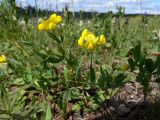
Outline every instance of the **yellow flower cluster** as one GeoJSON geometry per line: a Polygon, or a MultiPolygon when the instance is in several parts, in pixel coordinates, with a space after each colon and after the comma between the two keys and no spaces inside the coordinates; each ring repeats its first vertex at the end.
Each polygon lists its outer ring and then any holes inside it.
{"type": "Polygon", "coordinates": [[[96,48],[97,46],[101,46],[106,44],[106,39],[104,35],[103,34],[98,37],[95,36],[95,34],[86,29],[84,29],[81,36],[78,41],[78,45],[84,48],[86,48],[90,50],[92,50],[96,48]]]}
{"type": "Polygon", "coordinates": [[[3,53],[0,57],[0,63],[3,63],[7,61],[7,59],[5,55],[3,53]]]}
{"type": "Polygon", "coordinates": [[[54,30],[56,28],[57,24],[58,24],[62,21],[62,17],[58,15],[54,14],[52,14],[49,19],[45,20],[41,20],[43,21],[38,25],[38,30],[41,31],[54,30]]]}

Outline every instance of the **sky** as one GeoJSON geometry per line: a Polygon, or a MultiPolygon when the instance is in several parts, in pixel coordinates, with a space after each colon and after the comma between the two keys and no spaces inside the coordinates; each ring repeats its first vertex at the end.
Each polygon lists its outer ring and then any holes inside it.
{"type": "Polygon", "coordinates": [[[38,8],[43,9],[47,9],[57,11],[61,11],[64,6],[69,6],[69,10],[71,11],[75,10],[74,11],[84,10],[82,11],[93,11],[100,12],[104,13],[111,10],[114,12],[116,12],[116,6],[121,6],[125,7],[125,13],[129,14],[140,13],[156,14],[160,14],[160,0],[72,0],[74,1],[70,0],[16,0],[17,5],[20,6],[25,7],[28,5],[35,6],[36,4],[38,8]]]}

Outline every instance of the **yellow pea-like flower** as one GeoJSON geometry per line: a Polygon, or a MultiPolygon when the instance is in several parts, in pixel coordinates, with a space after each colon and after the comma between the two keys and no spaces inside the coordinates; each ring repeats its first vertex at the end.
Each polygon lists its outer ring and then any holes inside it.
{"type": "Polygon", "coordinates": [[[3,63],[7,61],[7,59],[5,55],[3,53],[0,57],[0,63],[3,63]]]}
{"type": "Polygon", "coordinates": [[[94,39],[95,44],[98,44],[99,40],[99,37],[96,37],[95,41],[94,39]]]}
{"type": "Polygon", "coordinates": [[[41,20],[43,21],[38,25],[38,29],[39,31],[43,31],[54,30],[58,24],[62,21],[62,17],[58,15],[54,14],[52,14],[49,19],[45,20],[41,20]]]}
{"type": "Polygon", "coordinates": [[[82,47],[83,47],[84,41],[84,40],[81,36],[78,41],[78,45],[82,47]]]}
{"type": "Polygon", "coordinates": [[[101,35],[98,37],[93,33],[88,30],[89,29],[84,29],[82,32],[82,33],[79,39],[78,40],[78,45],[84,48],[91,50],[95,49],[96,47],[101,45],[105,45],[106,41],[106,39],[104,35],[101,35]]]}
{"type": "Polygon", "coordinates": [[[55,29],[56,25],[57,24],[52,23],[49,23],[49,28],[50,30],[55,29]]]}
{"type": "Polygon", "coordinates": [[[89,43],[88,48],[89,50],[93,50],[94,48],[94,47],[93,43],[89,43]]]}
{"type": "Polygon", "coordinates": [[[95,47],[96,45],[96,39],[97,39],[95,35],[92,33],[91,33],[85,37],[85,41],[86,40],[84,45],[85,47],[89,45],[91,42],[95,47]]]}
{"type": "Polygon", "coordinates": [[[86,37],[87,35],[91,34],[90,30],[89,32],[88,29],[84,29],[82,33],[82,37],[86,37]]]}
{"type": "Polygon", "coordinates": [[[105,45],[106,41],[106,39],[104,35],[100,35],[99,41],[99,45],[105,45]]]}
{"type": "Polygon", "coordinates": [[[62,21],[62,17],[55,14],[52,14],[49,19],[54,23],[56,24],[62,21]]]}
{"type": "Polygon", "coordinates": [[[55,13],[51,15],[50,18],[51,19],[55,19],[57,16],[55,13]]]}
{"type": "Polygon", "coordinates": [[[39,31],[43,31],[45,27],[44,24],[43,25],[42,23],[38,25],[38,29],[39,31]]]}
{"type": "Polygon", "coordinates": [[[42,21],[38,26],[38,30],[41,31],[46,30],[47,23],[46,25],[46,23],[48,22],[42,19],[42,21]]]}
{"type": "Polygon", "coordinates": [[[57,16],[57,19],[58,23],[62,21],[62,17],[61,16],[57,16]]]}

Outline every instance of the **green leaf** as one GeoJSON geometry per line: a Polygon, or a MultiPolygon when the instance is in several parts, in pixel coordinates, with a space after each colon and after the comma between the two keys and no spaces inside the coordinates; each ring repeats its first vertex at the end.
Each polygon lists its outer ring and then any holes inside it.
{"type": "Polygon", "coordinates": [[[127,76],[122,73],[116,76],[114,81],[117,88],[118,87],[124,85],[126,81],[124,81],[127,76]]]}
{"type": "Polygon", "coordinates": [[[154,65],[153,60],[149,58],[150,59],[146,59],[145,62],[145,66],[148,72],[152,73],[154,69],[154,65]]]}
{"type": "Polygon", "coordinates": [[[52,119],[52,115],[50,105],[48,103],[47,110],[45,120],[51,120],[52,119]]]}
{"type": "Polygon", "coordinates": [[[74,56],[70,51],[69,54],[68,58],[66,58],[68,64],[73,67],[74,65],[75,67],[78,63],[77,62],[77,58],[78,57],[74,56]]]}
{"type": "Polygon", "coordinates": [[[72,106],[72,111],[74,112],[78,112],[81,108],[82,107],[78,104],[76,104],[72,106]]]}
{"type": "Polygon", "coordinates": [[[45,78],[40,79],[42,80],[35,81],[35,83],[36,85],[44,90],[47,90],[48,86],[48,83],[45,78]]]}
{"type": "Polygon", "coordinates": [[[14,80],[13,83],[13,84],[18,85],[24,85],[25,83],[24,79],[22,78],[18,78],[14,80]]]}
{"type": "Polygon", "coordinates": [[[135,64],[132,58],[129,58],[128,61],[129,64],[130,66],[132,72],[135,68],[135,64]]]}
{"type": "Polygon", "coordinates": [[[11,112],[12,112],[14,108],[17,101],[17,97],[18,98],[16,93],[13,97],[13,99],[11,101],[11,112]]]}
{"type": "Polygon", "coordinates": [[[9,98],[8,94],[4,85],[2,84],[0,87],[0,97],[2,98],[0,98],[3,106],[5,110],[6,111],[8,112],[6,113],[10,113],[11,111],[11,107],[9,98]]]}
{"type": "Polygon", "coordinates": [[[67,103],[70,99],[71,101],[71,89],[67,89],[69,90],[64,91],[63,96],[63,101],[65,101],[67,103]]]}
{"type": "Polygon", "coordinates": [[[63,111],[64,106],[64,103],[62,99],[60,99],[59,98],[58,105],[61,111],[62,109],[63,111]]]}
{"type": "Polygon", "coordinates": [[[140,62],[141,54],[141,43],[139,41],[138,45],[135,46],[133,50],[134,57],[136,64],[139,60],[140,62]]]}
{"type": "Polygon", "coordinates": [[[58,63],[64,59],[64,56],[59,55],[51,53],[48,53],[42,50],[37,52],[36,52],[38,56],[40,56],[43,60],[43,61],[51,63],[58,63]]]}
{"type": "Polygon", "coordinates": [[[157,74],[160,75],[160,57],[157,57],[157,61],[156,59],[154,67],[156,69],[157,67],[157,74]]]}
{"type": "Polygon", "coordinates": [[[48,32],[49,37],[53,38],[57,43],[61,43],[61,41],[56,35],[54,32],[50,33],[52,32],[48,32]]]}
{"type": "Polygon", "coordinates": [[[51,63],[58,63],[63,60],[62,56],[56,55],[51,55],[47,57],[45,61],[51,63]]]}
{"type": "Polygon", "coordinates": [[[81,73],[82,67],[81,69],[81,64],[77,66],[76,69],[75,80],[79,81],[81,78],[81,73]]]}
{"type": "Polygon", "coordinates": [[[72,89],[71,92],[71,99],[80,99],[80,93],[77,93],[79,92],[75,89],[72,89]]]}
{"type": "Polygon", "coordinates": [[[129,48],[121,49],[120,54],[121,57],[126,57],[130,51],[132,49],[128,47],[129,48]]]}
{"type": "Polygon", "coordinates": [[[113,79],[111,75],[108,73],[107,69],[103,70],[102,67],[100,67],[101,75],[99,79],[98,80],[98,85],[99,85],[101,89],[106,90],[109,86],[110,88],[110,84],[111,84],[113,79]]]}
{"type": "Polygon", "coordinates": [[[141,57],[141,59],[137,65],[139,69],[139,71],[143,70],[145,66],[146,57],[147,56],[143,54],[141,57]]]}
{"type": "Polygon", "coordinates": [[[34,77],[30,74],[28,74],[27,73],[26,78],[28,82],[32,82],[32,77],[34,77]]]}
{"type": "Polygon", "coordinates": [[[65,49],[63,47],[59,46],[58,47],[58,51],[63,55],[61,56],[65,56],[65,49]]]}
{"type": "Polygon", "coordinates": [[[69,70],[66,66],[64,69],[64,72],[63,72],[65,80],[68,81],[69,79],[69,70]]]}

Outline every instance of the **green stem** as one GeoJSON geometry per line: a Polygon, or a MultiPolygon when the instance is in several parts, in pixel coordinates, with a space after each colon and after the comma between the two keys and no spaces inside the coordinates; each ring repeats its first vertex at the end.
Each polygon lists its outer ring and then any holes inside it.
{"type": "Polygon", "coordinates": [[[92,60],[93,54],[92,56],[92,52],[91,50],[90,57],[90,67],[92,67],[92,60]]]}

